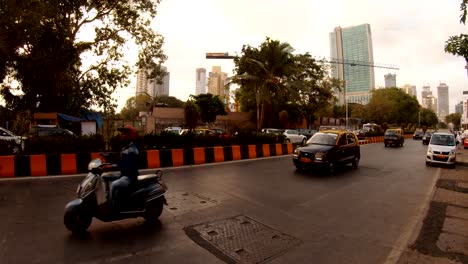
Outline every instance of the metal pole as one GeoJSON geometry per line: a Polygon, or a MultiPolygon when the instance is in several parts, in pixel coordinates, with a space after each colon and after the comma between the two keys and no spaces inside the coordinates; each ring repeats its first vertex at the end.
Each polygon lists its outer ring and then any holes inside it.
{"type": "Polygon", "coordinates": [[[418,126],[420,129],[420,112],[421,112],[419,109],[418,116],[418,126]]]}

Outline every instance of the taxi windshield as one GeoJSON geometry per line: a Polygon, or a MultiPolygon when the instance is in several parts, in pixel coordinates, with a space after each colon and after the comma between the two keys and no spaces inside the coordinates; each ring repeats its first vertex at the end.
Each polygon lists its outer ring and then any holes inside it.
{"type": "Polygon", "coordinates": [[[336,145],[336,141],[338,136],[336,133],[330,133],[318,132],[320,133],[315,133],[307,142],[307,144],[311,144],[328,145],[336,145]]]}

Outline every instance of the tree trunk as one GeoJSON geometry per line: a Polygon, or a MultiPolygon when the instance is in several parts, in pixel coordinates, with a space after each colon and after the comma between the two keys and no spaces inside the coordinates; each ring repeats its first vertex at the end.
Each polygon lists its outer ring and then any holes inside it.
{"type": "Polygon", "coordinates": [[[257,131],[260,131],[261,130],[260,115],[260,91],[261,90],[257,89],[256,93],[256,97],[257,113],[257,120],[256,118],[257,126],[257,131]]]}

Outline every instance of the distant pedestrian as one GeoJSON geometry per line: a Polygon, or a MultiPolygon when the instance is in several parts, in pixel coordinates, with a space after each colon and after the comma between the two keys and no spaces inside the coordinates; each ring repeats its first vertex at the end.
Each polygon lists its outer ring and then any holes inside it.
{"type": "Polygon", "coordinates": [[[462,143],[462,139],[461,132],[457,132],[456,137],[456,142],[457,148],[461,148],[459,147],[463,145],[462,143]]]}

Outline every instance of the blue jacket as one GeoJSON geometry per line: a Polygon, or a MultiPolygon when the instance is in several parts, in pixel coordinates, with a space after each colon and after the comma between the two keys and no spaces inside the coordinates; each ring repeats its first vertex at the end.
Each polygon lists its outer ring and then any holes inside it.
{"type": "Polygon", "coordinates": [[[139,152],[137,148],[133,142],[130,143],[130,144],[122,149],[121,156],[121,160],[118,162],[117,167],[121,171],[121,175],[123,176],[127,176],[132,183],[137,181],[137,176],[139,175],[138,164],[139,152]]]}

